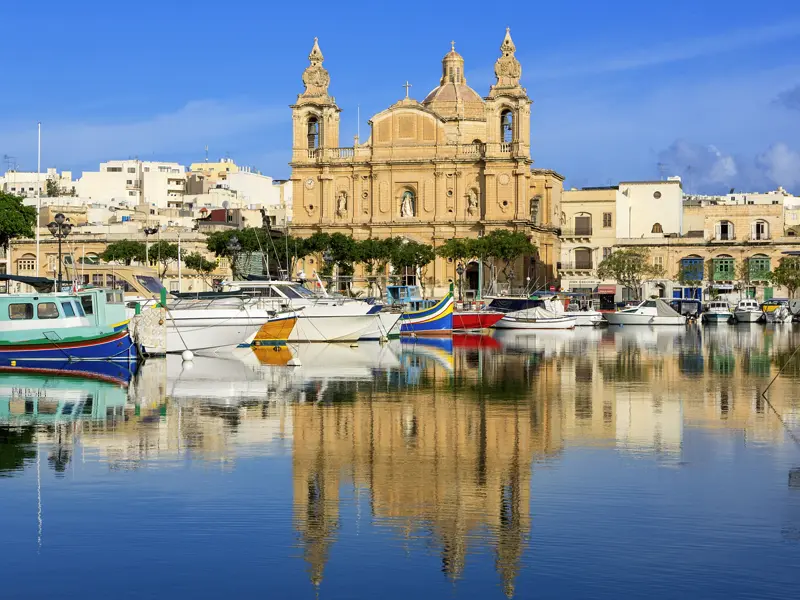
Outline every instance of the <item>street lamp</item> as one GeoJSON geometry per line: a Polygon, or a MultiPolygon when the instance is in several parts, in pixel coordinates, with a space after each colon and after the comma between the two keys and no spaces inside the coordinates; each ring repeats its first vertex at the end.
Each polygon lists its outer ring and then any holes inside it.
{"type": "Polygon", "coordinates": [[[149,266],[149,237],[159,232],[159,227],[144,227],[143,232],[146,237],[146,262],[149,266]]]}
{"type": "Polygon", "coordinates": [[[463,303],[463,276],[465,269],[462,262],[457,263],[456,272],[458,276],[459,282],[459,301],[463,303]]]}
{"type": "Polygon", "coordinates": [[[63,213],[57,213],[53,221],[49,223],[47,227],[50,232],[58,241],[58,278],[57,289],[60,288],[62,277],[62,240],[70,234],[72,227],[68,220],[63,213]]]}
{"type": "Polygon", "coordinates": [[[237,236],[233,235],[228,241],[226,245],[228,252],[231,257],[231,269],[233,278],[236,279],[236,255],[241,251],[242,247],[239,241],[237,236]]]}

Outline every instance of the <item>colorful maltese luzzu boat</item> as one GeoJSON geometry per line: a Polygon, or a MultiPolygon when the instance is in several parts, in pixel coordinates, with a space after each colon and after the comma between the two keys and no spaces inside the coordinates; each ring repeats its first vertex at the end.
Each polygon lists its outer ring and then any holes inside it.
{"type": "Polygon", "coordinates": [[[51,293],[17,294],[0,297],[0,371],[10,369],[46,372],[62,370],[57,366],[65,362],[74,363],[84,361],[109,361],[127,364],[138,360],[138,351],[130,336],[121,294],[95,289],[72,293],[51,293]]]}
{"type": "Polygon", "coordinates": [[[422,335],[448,333],[453,331],[453,314],[454,302],[452,294],[448,294],[439,301],[427,301],[432,305],[414,310],[404,312],[400,320],[400,333],[422,335]]]}

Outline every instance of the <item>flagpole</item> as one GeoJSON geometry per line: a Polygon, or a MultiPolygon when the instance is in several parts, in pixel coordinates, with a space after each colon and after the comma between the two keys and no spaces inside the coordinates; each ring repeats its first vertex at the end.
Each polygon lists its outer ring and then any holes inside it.
{"type": "Polygon", "coordinates": [[[36,261],[37,276],[40,275],[40,236],[39,225],[41,205],[40,170],[41,172],[41,122],[38,122],[37,127],[38,131],[37,156],[37,192],[36,215],[35,231],[36,261]]]}

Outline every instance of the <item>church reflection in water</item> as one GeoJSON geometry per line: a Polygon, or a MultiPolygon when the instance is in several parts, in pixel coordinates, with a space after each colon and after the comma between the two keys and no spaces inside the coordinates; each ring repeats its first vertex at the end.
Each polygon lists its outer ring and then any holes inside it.
{"type": "Polygon", "coordinates": [[[800,338],[800,331],[761,327],[689,328],[676,331],[635,328],[525,334],[498,331],[494,337],[460,336],[445,340],[394,341],[387,345],[335,346],[309,345],[295,350],[304,366],[292,369],[282,366],[286,358],[274,353],[196,360],[192,369],[172,359],[148,362],[127,388],[95,383],[52,385],[45,400],[30,381],[0,388],[0,474],[11,475],[30,466],[36,444],[46,445],[51,467],[62,472],[74,454],[74,445],[89,448],[112,469],[140,468],[155,460],[174,466],[183,456],[228,465],[244,457],[275,455],[276,461],[289,456],[292,464],[292,506],[294,529],[312,583],[319,587],[353,504],[367,498],[371,522],[411,548],[436,548],[444,576],[457,581],[469,568],[468,558],[492,553],[499,584],[510,598],[530,550],[533,522],[532,497],[537,466],[559,461],[571,448],[586,447],[636,454],[675,466],[685,459],[684,437],[692,430],[720,431],[771,447],[787,443],[786,428],[800,421],[800,406],[795,394],[800,364],[786,363],[800,338]],[[81,410],[66,406],[64,397],[82,398],[81,410]],[[786,365],[765,399],[762,394],[772,377],[786,365]]]}

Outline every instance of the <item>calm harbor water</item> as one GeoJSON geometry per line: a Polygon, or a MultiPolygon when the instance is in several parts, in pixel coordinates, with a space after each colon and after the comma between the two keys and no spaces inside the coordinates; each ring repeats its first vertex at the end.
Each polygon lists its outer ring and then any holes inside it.
{"type": "Polygon", "coordinates": [[[799,593],[800,541],[800,355],[786,363],[800,339],[799,327],[736,326],[517,333],[359,345],[308,345],[285,351],[261,350],[182,363],[178,357],[148,361],[126,386],[104,381],[0,374],[0,525],[4,571],[3,598],[140,598],[145,597],[398,598],[789,598],[799,593]],[[304,366],[283,366],[293,351],[304,366]],[[765,398],[761,393],[784,366],[765,398]]]}

